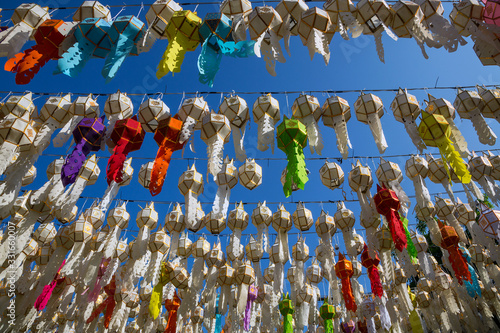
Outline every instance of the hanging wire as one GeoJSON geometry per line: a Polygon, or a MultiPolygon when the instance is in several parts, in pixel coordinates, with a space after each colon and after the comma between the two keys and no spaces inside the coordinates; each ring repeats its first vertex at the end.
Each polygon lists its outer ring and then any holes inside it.
{"type": "MultiPolygon", "coordinates": [[[[409,157],[417,154],[408,153],[406,154],[384,155],[363,156],[359,155],[350,156],[345,160],[354,160],[358,159],[362,160],[362,165],[367,165],[369,159],[378,159],[381,157],[386,158],[409,157]],[[364,163],[363,159],[366,159],[366,163],[364,163]]],[[[314,160],[322,161],[325,160],[337,160],[342,159],[342,157],[334,156],[326,156],[324,157],[305,157],[305,160],[313,161],[314,160]]],[[[272,157],[264,157],[260,158],[255,156],[254,160],[259,161],[286,161],[288,158],[272,157]]],[[[171,160],[198,160],[205,161],[209,159],[206,157],[172,157],[171,160]]],[[[39,156],[50,157],[66,157],[66,154],[44,153],[39,156]]],[[[156,157],[137,156],[133,156],[133,160],[144,160],[153,161],[156,157]]],[[[500,148],[494,148],[490,149],[480,150],[475,150],[475,153],[480,153],[495,152],[500,151],[500,148]]],[[[111,156],[99,156],[99,158],[106,159],[111,156]]]]}
{"type": "MultiPolygon", "coordinates": [[[[179,2],[178,4],[182,6],[197,5],[195,6],[202,5],[219,5],[222,3],[219,1],[210,1],[206,2],[179,2]]],[[[110,8],[133,7],[150,6],[154,3],[135,3],[133,4],[109,5],[106,6],[110,8]]],[[[256,5],[260,5],[268,3],[279,3],[283,0],[254,0],[249,2],[256,5]]],[[[53,9],[64,10],[71,10],[69,9],[75,10],[81,7],[77,6],[62,6],[60,7],[49,7],[49,10],[55,10],[53,9]]],[[[307,3],[323,3],[323,0],[303,0],[307,3]]],[[[457,3],[460,1],[454,0],[441,0],[442,3],[457,3]]],[[[9,11],[13,11],[17,8],[2,8],[2,12],[9,11]]],[[[393,0],[388,0],[385,2],[392,3],[396,3],[399,1],[393,0]]]]}
{"type": "MultiPolygon", "coordinates": [[[[257,95],[264,95],[268,93],[277,95],[282,94],[286,95],[289,94],[300,94],[304,92],[302,90],[288,91],[281,90],[273,91],[237,91],[231,90],[229,91],[216,91],[176,92],[163,92],[164,95],[204,95],[236,94],[257,95]]],[[[397,92],[400,88],[375,88],[371,89],[355,89],[333,90],[313,90],[307,91],[312,94],[315,93],[343,94],[348,93],[358,93],[367,91],[374,92],[397,92]]],[[[416,87],[404,88],[408,91],[446,90],[469,89],[475,89],[477,85],[465,85],[461,86],[448,86],[424,87],[416,87]]],[[[30,92],[34,95],[53,95],[61,92],[60,91],[54,92],[44,92],[39,91],[35,92],[30,92]]],[[[17,94],[24,94],[26,91],[0,91],[0,94],[6,94],[10,93],[17,94]]],[[[495,88],[500,86],[500,82],[495,84],[482,85],[482,87],[489,88],[495,88]]],[[[74,95],[88,96],[90,92],[70,92],[74,95]]],[[[107,93],[100,91],[102,92],[92,92],[93,95],[110,95],[113,93],[107,93]]],[[[141,96],[145,93],[127,93],[128,96],[141,96]]],[[[159,92],[150,92],[145,95],[152,96],[159,94],[159,92]]]]}

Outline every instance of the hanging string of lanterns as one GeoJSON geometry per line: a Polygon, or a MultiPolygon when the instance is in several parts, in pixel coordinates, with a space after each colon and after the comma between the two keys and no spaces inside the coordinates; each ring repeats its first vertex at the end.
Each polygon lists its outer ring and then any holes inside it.
{"type": "MultiPolygon", "coordinates": [[[[283,0],[274,8],[266,5],[253,7],[251,2],[244,0],[226,0],[221,4],[219,12],[208,13],[203,20],[190,10],[185,10],[173,0],[156,0],[145,13],[146,23],[131,14],[112,18],[110,9],[97,1],[85,1],[75,12],[71,21],[52,19],[47,8],[33,3],[22,4],[15,9],[11,19],[14,25],[0,32],[0,56],[9,58],[4,69],[16,73],[16,84],[28,84],[48,61],[57,59],[58,63],[55,73],[76,77],[91,58],[105,59],[102,75],[107,82],[113,79],[126,57],[149,51],[156,40],[168,40],[168,45],[158,65],[157,75],[158,80],[169,73],[180,72],[186,51],[195,51],[201,43],[201,51],[197,63],[200,82],[212,86],[224,55],[243,58],[255,55],[265,61],[267,71],[276,77],[276,62],[286,62],[280,43],[283,38],[286,51],[290,54],[289,44],[291,36],[300,36],[303,45],[307,47],[312,60],[315,53],[320,53],[327,66],[330,58],[330,43],[337,30],[345,40],[358,38],[361,34],[374,36],[379,59],[384,62],[382,35],[384,31],[393,39],[404,38],[413,38],[422,51],[424,57],[428,58],[425,47],[444,49],[449,52],[455,52],[459,46],[467,43],[463,37],[471,36],[474,51],[483,65],[498,65],[500,48],[495,32],[499,23],[496,17],[497,9],[492,1],[483,4],[475,0],[465,0],[454,4],[448,20],[443,15],[444,11],[441,2],[433,3],[426,1],[398,1],[390,6],[383,0],[359,1],[356,5],[332,0],[325,2],[322,8],[309,6],[302,0],[283,0]],[[30,39],[35,39],[36,45],[22,52],[23,45],[30,39]]],[[[470,113],[470,118],[482,133],[481,140],[493,140],[492,136],[476,114],[474,106],[470,109],[466,106],[464,112],[470,113]]],[[[376,110],[359,110],[374,119],[376,110]]],[[[358,120],[365,119],[356,111],[358,120]]],[[[384,148],[382,135],[379,148],[384,148]]]]}

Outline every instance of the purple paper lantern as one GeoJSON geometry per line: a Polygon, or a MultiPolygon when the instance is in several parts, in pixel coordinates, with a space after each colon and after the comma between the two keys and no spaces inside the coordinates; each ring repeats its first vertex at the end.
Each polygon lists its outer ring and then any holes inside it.
{"type": "Polygon", "coordinates": [[[106,128],[103,123],[104,116],[99,118],[83,118],[73,132],[73,134],[76,145],[72,152],[66,158],[61,173],[61,179],[64,186],[74,183],[79,172],[86,159],[87,156],[90,152],[99,150],[101,146],[101,141],[105,132],[106,128]]]}

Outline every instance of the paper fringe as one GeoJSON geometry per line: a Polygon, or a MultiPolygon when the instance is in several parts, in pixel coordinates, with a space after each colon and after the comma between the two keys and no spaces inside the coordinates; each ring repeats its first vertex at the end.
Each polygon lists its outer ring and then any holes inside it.
{"type": "Polygon", "coordinates": [[[314,115],[311,114],[299,120],[306,126],[307,134],[309,142],[309,146],[312,154],[316,151],[320,156],[322,150],[324,146],[322,140],[321,134],[318,125],[314,119],[314,115]]]}
{"type": "Polygon", "coordinates": [[[211,174],[215,178],[222,168],[223,160],[223,151],[224,143],[217,133],[209,144],[207,148],[208,162],[207,168],[207,172],[211,174]]]}
{"type": "Polygon", "coordinates": [[[375,114],[371,114],[369,115],[368,116],[368,123],[376,144],[381,155],[382,154],[383,154],[387,148],[388,147],[379,117],[375,114]]]}
{"type": "Polygon", "coordinates": [[[264,114],[259,120],[258,125],[258,146],[257,148],[261,151],[266,151],[271,146],[271,152],[274,153],[274,145],[275,147],[274,134],[275,128],[274,119],[269,116],[268,114],[264,114]]]}
{"type": "Polygon", "coordinates": [[[493,146],[495,145],[497,136],[495,134],[492,130],[488,125],[483,117],[477,108],[470,112],[471,114],[470,120],[471,120],[474,128],[478,136],[479,140],[482,144],[493,146]]]}
{"type": "Polygon", "coordinates": [[[348,148],[352,148],[349,138],[346,123],[343,119],[339,120],[334,120],[334,129],[336,136],[337,143],[337,147],[342,156],[345,160],[348,156],[348,148]]]}

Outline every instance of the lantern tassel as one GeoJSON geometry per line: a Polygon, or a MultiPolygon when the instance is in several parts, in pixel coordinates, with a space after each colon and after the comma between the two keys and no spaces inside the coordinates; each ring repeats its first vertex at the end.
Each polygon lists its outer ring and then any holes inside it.
{"type": "Polygon", "coordinates": [[[33,29],[22,23],[18,24],[5,30],[0,33],[0,57],[6,57],[11,58],[20,51],[25,43],[29,40],[32,30],[33,29]]]}
{"type": "Polygon", "coordinates": [[[446,118],[450,126],[451,131],[451,135],[453,143],[462,158],[468,158],[470,154],[470,153],[467,147],[467,142],[458,128],[452,118],[446,118]]]}
{"type": "Polygon", "coordinates": [[[213,83],[216,75],[220,68],[220,64],[222,59],[222,52],[215,49],[218,48],[217,41],[217,37],[212,34],[203,42],[202,49],[197,62],[199,74],[199,81],[204,84],[207,84],[211,87],[213,87],[213,83]]]}
{"type": "Polygon", "coordinates": [[[467,264],[458,246],[451,246],[447,248],[449,255],[449,260],[450,262],[456,277],[458,281],[462,286],[464,280],[471,281],[471,275],[468,268],[467,264]]]}
{"type": "Polygon", "coordinates": [[[218,187],[214,201],[212,209],[212,212],[215,214],[216,218],[224,217],[224,220],[227,216],[227,211],[229,207],[229,201],[231,190],[229,186],[225,184],[218,187]]]}
{"type": "Polygon", "coordinates": [[[349,310],[353,312],[356,312],[357,308],[352,289],[351,283],[349,278],[345,278],[347,279],[341,279],[342,292],[344,300],[347,310],[349,310]]]}
{"type": "Polygon", "coordinates": [[[215,177],[221,171],[223,162],[223,151],[224,143],[222,139],[217,135],[216,135],[213,142],[207,147],[207,154],[209,158],[208,161],[208,169],[207,171],[215,177]]]}
{"type": "Polygon", "coordinates": [[[481,143],[487,145],[494,146],[496,142],[497,137],[490,127],[488,125],[483,117],[477,108],[472,110],[470,119],[481,143]]]}
{"type": "Polygon", "coordinates": [[[83,118],[82,116],[73,116],[69,122],[64,125],[64,126],[54,138],[52,142],[54,147],[59,148],[63,146],[68,140],[72,135],[73,131],[83,118]]]}
{"type": "Polygon", "coordinates": [[[374,138],[380,154],[383,154],[387,148],[388,147],[379,117],[375,114],[369,114],[368,117],[368,121],[370,129],[374,138]]]}
{"type": "Polygon", "coordinates": [[[118,142],[114,149],[112,154],[108,161],[106,173],[108,185],[110,185],[113,180],[117,183],[121,183],[123,180],[123,175],[122,170],[128,154],[130,149],[125,142],[118,142]]]}
{"type": "Polygon", "coordinates": [[[362,34],[363,30],[363,28],[359,22],[356,18],[351,12],[347,11],[343,11],[339,13],[340,19],[343,23],[345,25],[346,25],[351,34],[352,39],[353,38],[357,38],[362,34]]]}
{"type": "MultiPolygon", "coordinates": [[[[120,34],[117,41],[113,45],[111,49],[110,53],[106,59],[105,64],[102,70],[101,74],[105,79],[108,84],[115,76],[117,72],[123,63],[125,59],[133,49],[135,42],[134,40],[123,34],[120,34]]],[[[139,27],[134,27],[133,29],[139,30],[139,27]]],[[[130,24],[128,25],[131,27],[134,25],[130,24]]]]}
{"type": "Polygon", "coordinates": [[[316,151],[320,156],[322,150],[324,146],[322,140],[321,134],[317,123],[315,120],[313,115],[309,115],[299,120],[306,126],[306,127],[310,150],[312,155],[316,151]]]}
{"type": "Polygon", "coordinates": [[[15,161],[16,154],[18,154],[19,150],[18,146],[6,141],[0,146],[0,175],[4,174],[6,169],[15,161]]]}
{"type": "Polygon", "coordinates": [[[382,31],[378,31],[374,33],[376,48],[377,53],[380,61],[383,63],[385,63],[384,56],[384,50],[382,40],[382,31]]]}
{"type": "Polygon", "coordinates": [[[328,46],[328,42],[325,36],[325,34],[317,29],[312,29],[312,37],[311,35],[308,37],[306,45],[309,51],[310,58],[312,60],[316,52],[322,55],[323,59],[324,59],[325,65],[328,65],[330,57],[330,52],[328,46]]]}
{"type": "Polygon", "coordinates": [[[89,47],[85,44],[81,45],[77,40],[59,59],[58,62],[58,66],[53,74],[61,74],[61,73],[74,78],[81,72],[92,55],[93,47],[89,47]]]}
{"type": "Polygon", "coordinates": [[[274,138],[274,120],[269,115],[265,114],[259,119],[258,125],[258,149],[261,151],[266,151],[271,146],[271,151],[274,155],[274,145],[275,147],[274,138]]]}
{"type": "Polygon", "coordinates": [[[395,246],[399,251],[403,251],[407,246],[407,242],[406,235],[403,228],[402,222],[399,217],[399,214],[394,210],[392,208],[386,217],[388,221],[389,227],[395,246]]]}
{"type": "Polygon", "coordinates": [[[349,138],[346,123],[342,118],[342,120],[334,121],[334,129],[336,136],[337,147],[342,156],[345,160],[348,156],[348,148],[352,148],[349,138]]]}
{"type": "Polygon", "coordinates": [[[243,141],[245,136],[246,122],[240,127],[237,127],[233,125],[231,125],[231,130],[236,158],[241,162],[245,162],[247,155],[243,145],[243,141]]]}
{"type": "MultiPolygon", "coordinates": [[[[437,141],[437,144],[442,157],[444,166],[449,176],[448,163],[452,167],[455,173],[462,183],[469,183],[471,180],[471,176],[468,170],[466,165],[461,158],[459,153],[454,149],[452,142],[448,137],[443,137],[442,139],[437,141]]],[[[450,176],[447,178],[451,178],[450,176]]]]}
{"type": "Polygon", "coordinates": [[[416,127],[415,121],[411,120],[405,120],[403,123],[408,134],[412,141],[415,146],[419,151],[421,154],[426,148],[426,146],[423,141],[418,132],[417,125],[416,127]]]}
{"type": "Polygon", "coordinates": [[[185,198],[185,215],[184,220],[186,227],[188,230],[192,230],[194,227],[196,223],[196,219],[197,209],[198,203],[196,195],[190,190],[186,193],[185,198]]]}
{"type": "Polygon", "coordinates": [[[303,190],[306,182],[308,181],[308,177],[306,172],[306,168],[305,159],[302,148],[296,143],[292,143],[291,147],[286,151],[288,160],[287,169],[286,180],[283,186],[283,190],[286,197],[290,196],[292,192],[292,184],[296,184],[298,188],[303,190]]]}
{"type": "Polygon", "coordinates": [[[33,143],[34,148],[35,147],[39,154],[43,154],[42,153],[50,144],[51,135],[57,128],[56,124],[51,120],[53,119],[49,119],[49,120],[45,122],[39,130],[37,134],[33,143]]]}
{"type": "Polygon", "coordinates": [[[180,72],[183,61],[187,50],[185,46],[189,44],[189,39],[181,33],[176,33],[173,39],[169,43],[158,66],[156,75],[159,80],[164,76],[170,72],[175,73],[180,72]]]}

